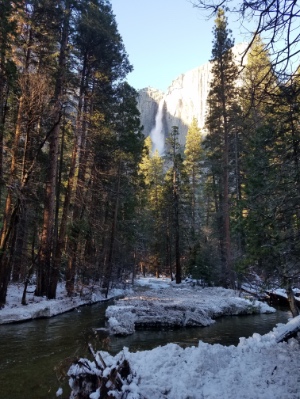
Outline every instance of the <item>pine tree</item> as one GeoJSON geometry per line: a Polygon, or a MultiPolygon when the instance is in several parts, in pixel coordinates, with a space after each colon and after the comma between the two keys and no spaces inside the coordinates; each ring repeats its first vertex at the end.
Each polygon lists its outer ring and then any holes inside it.
{"type": "Polygon", "coordinates": [[[185,172],[189,180],[190,185],[191,189],[191,217],[192,237],[194,237],[200,227],[199,224],[199,218],[196,217],[197,211],[197,204],[199,207],[199,188],[201,173],[202,163],[203,159],[202,152],[202,136],[200,128],[198,126],[198,122],[196,118],[193,118],[191,125],[188,130],[186,138],[185,150],[184,151],[184,159],[183,163],[185,172]]]}
{"type": "Polygon", "coordinates": [[[178,138],[179,134],[177,126],[173,126],[170,134],[167,140],[168,149],[167,158],[171,164],[169,171],[169,176],[170,184],[172,191],[172,203],[171,201],[173,223],[174,241],[175,263],[175,278],[176,284],[180,284],[182,279],[181,251],[180,243],[181,237],[180,214],[180,202],[181,204],[180,193],[181,182],[182,160],[180,150],[180,146],[178,138]]]}
{"type": "Polygon", "coordinates": [[[246,70],[245,86],[243,92],[244,104],[249,104],[245,109],[245,143],[243,165],[245,178],[244,185],[244,197],[242,201],[244,212],[244,228],[246,236],[246,251],[244,259],[244,265],[251,265],[267,284],[276,281],[281,287],[286,289],[293,315],[299,314],[292,293],[292,285],[299,275],[298,257],[299,253],[298,239],[299,235],[299,207],[297,198],[299,198],[299,152],[298,148],[299,138],[299,116],[297,78],[280,85],[270,71],[270,61],[266,53],[259,42],[250,53],[250,63],[246,70]],[[254,100],[246,102],[250,97],[254,100]]]}
{"type": "Polygon", "coordinates": [[[52,254],[55,250],[56,243],[55,230],[56,232],[55,222],[56,224],[55,216],[56,196],[58,192],[58,165],[60,141],[61,123],[62,115],[63,111],[62,106],[66,89],[66,78],[69,53],[68,49],[70,30],[70,21],[72,0],[68,0],[60,4],[63,17],[61,24],[61,36],[59,40],[59,48],[58,65],[55,78],[55,85],[53,101],[54,101],[54,113],[53,111],[54,126],[52,131],[48,138],[49,142],[49,154],[50,164],[47,171],[43,219],[43,227],[41,235],[41,241],[38,262],[39,267],[38,272],[38,282],[36,290],[36,295],[42,295],[46,294],[49,299],[56,298],[56,289],[59,276],[59,268],[52,260],[52,254]]]}
{"type": "Polygon", "coordinates": [[[252,129],[252,131],[260,127],[263,123],[264,116],[268,111],[272,102],[272,97],[276,88],[277,84],[268,52],[259,36],[257,36],[252,45],[247,56],[247,61],[243,71],[243,85],[241,89],[241,101],[243,108],[244,116],[246,120],[247,130],[252,129]]]}
{"type": "MultiPolygon", "coordinates": [[[[18,190],[8,189],[3,214],[3,225],[1,233],[1,268],[6,269],[9,277],[14,257],[13,253],[18,239],[18,251],[22,253],[22,245],[25,249],[24,235],[21,230],[27,229],[28,223],[22,225],[18,222],[28,220],[27,213],[34,208],[32,199],[34,183],[40,185],[42,173],[40,169],[41,165],[42,149],[53,126],[51,121],[52,111],[49,99],[53,93],[52,89],[53,69],[55,69],[55,61],[52,55],[57,42],[58,27],[55,23],[58,15],[57,8],[45,1],[41,3],[31,2],[20,2],[20,7],[15,7],[15,29],[14,33],[15,39],[12,49],[13,58],[18,71],[17,89],[19,94],[17,106],[12,114],[15,118],[13,138],[9,138],[8,142],[12,149],[11,154],[9,174],[7,178],[9,188],[18,187],[18,190]],[[53,12],[42,14],[45,19],[41,19],[41,10],[44,6],[53,12]],[[53,25],[49,24],[49,19],[53,20],[53,25]]],[[[35,194],[39,190],[35,189],[35,194]]]]}
{"type": "Polygon", "coordinates": [[[212,53],[212,80],[208,97],[208,112],[206,122],[206,127],[208,134],[206,142],[206,146],[209,150],[210,169],[217,186],[217,210],[218,228],[220,251],[220,258],[222,263],[223,285],[234,287],[234,278],[232,256],[232,250],[230,226],[230,180],[229,182],[231,160],[230,157],[230,144],[233,139],[235,126],[237,91],[235,82],[238,70],[234,62],[231,48],[233,47],[234,43],[230,36],[230,32],[227,27],[227,20],[223,9],[219,7],[214,29],[214,39],[212,53]]]}
{"type": "MultiPolygon", "coordinates": [[[[112,195],[110,195],[112,218],[108,236],[107,256],[102,285],[108,293],[109,285],[113,276],[120,277],[122,273],[131,272],[131,268],[128,272],[126,261],[130,264],[134,260],[130,255],[133,251],[132,245],[133,241],[134,214],[136,203],[135,199],[137,186],[137,170],[141,157],[143,145],[139,116],[136,100],[137,94],[135,90],[126,83],[119,85],[117,92],[116,92],[118,100],[114,107],[115,111],[115,117],[112,121],[112,128],[115,134],[115,140],[113,144],[113,150],[111,170],[115,176],[111,186],[112,190],[112,195]],[[122,243],[129,253],[125,255],[122,250],[118,251],[115,244],[116,239],[122,243]],[[117,266],[116,259],[122,259],[117,266]]],[[[98,158],[99,154],[95,157],[98,158]]]]}
{"type": "MultiPolygon", "coordinates": [[[[59,236],[59,247],[57,253],[57,264],[61,258],[63,246],[66,241],[67,221],[70,216],[71,223],[67,249],[68,253],[68,264],[66,270],[66,285],[69,295],[73,295],[77,266],[79,262],[79,252],[84,246],[79,240],[85,236],[88,214],[85,206],[90,188],[94,178],[94,166],[93,161],[96,150],[93,146],[94,136],[99,131],[98,139],[102,141],[102,135],[106,132],[106,145],[111,146],[115,137],[111,124],[114,119],[115,111],[114,107],[118,99],[115,87],[117,81],[121,80],[131,69],[121,38],[118,32],[117,27],[110,3],[106,1],[96,0],[94,1],[84,1],[80,5],[76,20],[76,33],[73,37],[73,42],[76,53],[75,61],[80,72],[78,76],[79,86],[77,104],[76,126],[73,145],[72,160],[70,167],[67,187],[59,236]]],[[[107,147],[111,152],[102,151],[103,161],[108,161],[104,168],[109,168],[111,163],[115,161],[112,147],[107,147]]]]}
{"type": "MultiPolygon", "coordinates": [[[[86,273],[89,265],[98,265],[93,268],[99,279],[99,260],[105,251],[112,220],[111,210],[118,208],[118,222],[127,212],[134,219],[136,168],[141,150],[138,114],[135,103],[136,93],[131,89],[119,84],[131,69],[126,52],[113,15],[110,2],[105,0],[82,1],[22,0],[1,3],[0,28],[0,43],[1,63],[0,67],[1,119],[0,134],[4,132],[4,145],[12,150],[4,154],[5,158],[2,178],[7,188],[6,199],[2,212],[3,220],[0,238],[0,304],[5,304],[7,286],[12,274],[16,281],[21,276],[27,280],[33,272],[37,272],[37,295],[47,295],[50,299],[55,297],[58,277],[66,274],[69,284],[68,291],[72,296],[77,270],[80,278],[86,273]],[[120,206],[116,207],[112,193],[116,186],[116,179],[120,180],[120,206]],[[92,218],[95,209],[100,212],[100,221],[105,220],[104,229],[92,218]],[[120,173],[116,173],[115,161],[120,160],[120,173]],[[127,191],[127,208],[121,195],[127,191]]],[[[120,229],[119,233],[127,244],[131,255],[131,234],[120,229]]]]}
{"type": "Polygon", "coordinates": [[[9,1],[7,2],[1,1],[0,6],[0,202],[2,195],[2,190],[4,182],[3,148],[5,132],[5,125],[8,115],[8,106],[9,96],[12,91],[16,78],[16,65],[12,56],[12,48],[16,40],[17,12],[20,7],[20,1],[9,1]]]}
{"type": "Polygon", "coordinates": [[[145,147],[142,159],[142,161],[139,166],[139,172],[142,178],[144,189],[144,193],[141,212],[140,222],[143,227],[143,243],[144,251],[147,255],[142,256],[141,261],[149,263],[150,271],[155,273],[157,278],[161,272],[165,256],[164,257],[165,251],[164,240],[165,236],[163,214],[163,201],[164,179],[164,160],[159,154],[157,150],[153,153],[151,152],[152,144],[150,136],[148,136],[145,141],[145,147]]]}
{"type": "Polygon", "coordinates": [[[240,207],[239,211],[243,214],[242,219],[242,223],[244,231],[245,247],[246,252],[240,268],[240,273],[247,272],[247,268],[243,270],[247,263],[246,259],[249,254],[250,246],[255,245],[252,249],[257,255],[259,253],[258,248],[263,244],[263,229],[257,230],[256,225],[250,222],[252,212],[265,212],[263,200],[259,193],[264,191],[268,184],[268,178],[272,179],[272,174],[268,177],[269,166],[268,151],[273,145],[273,132],[269,123],[270,111],[273,105],[273,95],[276,90],[276,79],[273,74],[272,67],[267,51],[265,49],[263,43],[258,36],[252,44],[243,73],[243,84],[240,99],[243,107],[242,152],[242,183],[244,188],[241,196],[240,207]]]}

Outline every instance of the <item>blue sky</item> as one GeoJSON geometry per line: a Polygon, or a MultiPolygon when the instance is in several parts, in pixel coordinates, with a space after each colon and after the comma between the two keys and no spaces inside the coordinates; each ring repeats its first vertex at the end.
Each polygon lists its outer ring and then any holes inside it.
{"type": "MultiPolygon", "coordinates": [[[[207,15],[202,11],[193,7],[190,0],[111,0],[112,8],[116,17],[116,21],[131,63],[135,69],[128,77],[128,82],[137,89],[149,86],[165,91],[172,81],[180,75],[210,60],[213,39],[212,30],[214,23],[214,18],[208,20],[207,15]]],[[[236,44],[243,41],[248,37],[240,33],[245,31],[238,21],[230,20],[229,28],[232,29],[236,44]]]]}

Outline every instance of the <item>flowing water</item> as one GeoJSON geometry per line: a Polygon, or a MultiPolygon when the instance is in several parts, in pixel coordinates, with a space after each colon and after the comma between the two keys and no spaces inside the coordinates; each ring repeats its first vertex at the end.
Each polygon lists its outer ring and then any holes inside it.
{"type": "Polygon", "coordinates": [[[180,329],[171,331],[139,331],[128,337],[108,337],[105,332],[94,330],[105,326],[105,310],[108,305],[103,303],[90,306],[86,306],[74,311],[48,319],[43,319],[17,324],[0,325],[0,399],[54,399],[58,388],[62,386],[64,390],[63,398],[68,398],[69,392],[67,379],[61,380],[67,370],[73,357],[88,356],[87,343],[91,342],[96,350],[106,350],[113,354],[118,353],[125,345],[132,351],[149,349],[172,342],[185,346],[197,345],[199,340],[209,343],[219,343],[225,345],[238,344],[240,336],[249,337],[255,332],[262,334],[269,332],[277,323],[286,323],[291,314],[286,310],[279,310],[273,314],[225,317],[218,319],[212,326],[201,328],[180,329]]]}

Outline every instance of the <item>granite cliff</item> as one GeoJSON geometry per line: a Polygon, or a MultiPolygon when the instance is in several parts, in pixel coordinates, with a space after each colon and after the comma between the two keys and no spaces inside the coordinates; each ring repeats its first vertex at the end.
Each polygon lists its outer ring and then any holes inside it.
{"type": "MultiPolygon", "coordinates": [[[[211,77],[211,63],[209,62],[181,75],[172,82],[165,93],[150,87],[140,90],[138,94],[138,107],[141,114],[141,123],[144,127],[144,133],[146,137],[150,135],[154,144],[154,148],[162,152],[165,138],[168,136],[173,126],[178,126],[180,143],[184,144],[187,131],[194,117],[198,120],[199,127],[204,128],[205,120],[207,98],[211,77]]],[[[237,45],[232,49],[237,63],[240,63],[241,56],[246,47],[245,42],[237,45]]]]}

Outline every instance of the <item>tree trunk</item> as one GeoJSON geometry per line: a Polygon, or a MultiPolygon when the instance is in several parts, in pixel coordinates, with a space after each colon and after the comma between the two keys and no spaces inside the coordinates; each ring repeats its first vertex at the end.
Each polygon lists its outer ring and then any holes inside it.
{"type": "Polygon", "coordinates": [[[179,199],[177,187],[177,175],[176,170],[174,167],[173,176],[173,197],[174,205],[174,224],[175,246],[175,278],[176,284],[180,284],[182,279],[181,274],[180,252],[180,236],[179,215],[179,199]]]}
{"type": "MultiPolygon", "coordinates": [[[[1,70],[2,70],[2,65],[3,61],[1,59],[0,64],[0,202],[1,204],[2,193],[2,189],[4,184],[3,177],[3,146],[4,134],[6,106],[5,101],[6,103],[4,91],[5,91],[4,77],[1,70]]],[[[2,54],[1,57],[2,59],[2,54]]]]}
{"type": "Polygon", "coordinates": [[[12,281],[17,282],[23,279],[27,274],[27,259],[24,253],[25,241],[26,241],[28,226],[28,211],[26,205],[23,204],[21,213],[20,217],[20,221],[18,224],[16,234],[16,238],[13,255],[12,264],[12,281]]]}
{"type": "MultiPolygon", "coordinates": [[[[76,187],[76,191],[72,219],[73,224],[72,229],[71,236],[69,239],[69,256],[66,274],[66,288],[69,296],[72,296],[74,290],[74,286],[76,270],[76,260],[77,256],[78,242],[80,235],[80,229],[78,225],[83,216],[85,207],[83,206],[87,188],[86,186],[85,179],[87,164],[86,132],[86,120],[85,120],[88,107],[88,99],[84,89],[87,84],[88,76],[85,76],[85,67],[82,76],[82,80],[81,84],[82,92],[80,107],[80,111],[77,128],[78,130],[78,141],[79,145],[78,152],[78,175],[76,187]]],[[[74,148],[74,158],[76,155],[76,151],[74,148]]]]}
{"type": "Polygon", "coordinates": [[[121,176],[121,161],[119,161],[117,175],[117,181],[116,196],[114,208],[114,212],[111,229],[110,237],[110,241],[107,260],[102,287],[106,289],[106,293],[105,294],[107,299],[109,288],[109,286],[111,279],[113,264],[113,259],[114,247],[116,231],[118,215],[119,205],[120,188],[121,176]]]}
{"type": "Polygon", "coordinates": [[[9,281],[11,269],[8,261],[9,255],[7,252],[9,248],[13,248],[15,243],[10,240],[17,235],[12,233],[16,228],[19,219],[21,199],[22,193],[24,188],[28,182],[30,174],[29,170],[20,182],[18,181],[17,170],[19,151],[19,145],[22,132],[22,123],[26,112],[25,105],[26,87],[27,89],[26,75],[28,72],[31,56],[32,36],[32,31],[30,28],[27,32],[27,46],[23,72],[23,76],[25,77],[25,87],[24,87],[19,100],[16,122],[14,140],[12,151],[8,189],[3,216],[3,224],[0,237],[0,303],[5,303],[5,298],[7,290],[7,285],[9,281]],[[13,203],[13,192],[16,196],[15,203],[13,203]]]}
{"type": "Polygon", "coordinates": [[[0,34],[0,204],[2,197],[2,190],[4,185],[3,176],[3,146],[5,122],[6,110],[7,97],[8,91],[5,87],[9,84],[7,82],[7,78],[6,65],[8,56],[7,51],[9,48],[9,42],[8,38],[9,34],[8,29],[8,24],[9,14],[11,11],[11,5],[6,5],[6,7],[2,1],[1,7],[3,11],[0,34]]]}
{"type": "MultiPolygon", "coordinates": [[[[68,179],[67,187],[65,195],[62,215],[60,225],[59,234],[56,247],[54,261],[54,268],[58,269],[61,262],[64,247],[66,242],[67,222],[69,217],[71,200],[74,191],[75,183],[75,177],[76,167],[77,163],[80,163],[79,156],[80,158],[80,147],[82,144],[82,138],[81,138],[83,126],[82,125],[82,118],[86,77],[87,61],[85,57],[81,74],[81,82],[79,91],[78,112],[76,118],[76,128],[74,142],[68,179]]],[[[67,288],[70,296],[72,293],[74,288],[73,284],[66,284],[67,288]]],[[[68,275],[70,266],[72,269],[72,267],[69,263],[67,271],[68,275]]],[[[66,279],[71,278],[70,273],[66,279]]]]}
{"type": "Polygon", "coordinates": [[[51,258],[53,249],[55,226],[55,211],[57,187],[59,144],[60,123],[62,110],[61,105],[65,82],[66,63],[68,48],[70,9],[70,2],[66,0],[65,4],[64,17],[62,29],[61,45],[60,50],[58,66],[58,72],[56,82],[54,98],[55,100],[55,113],[54,118],[56,122],[55,126],[49,138],[49,155],[50,163],[47,174],[46,183],[42,233],[41,234],[41,241],[38,264],[38,275],[36,291],[36,295],[41,296],[46,294],[49,299],[55,298],[56,294],[56,289],[58,277],[58,268],[52,269],[52,260],[51,258]]]}
{"type": "Polygon", "coordinates": [[[223,167],[223,208],[224,226],[225,246],[226,268],[226,274],[225,279],[229,287],[234,288],[235,286],[234,276],[232,268],[231,240],[230,227],[230,216],[229,193],[229,128],[227,111],[226,107],[225,78],[223,68],[221,65],[221,80],[222,96],[222,114],[224,129],[223,167]]]}
{"type": "Polygon", "coordinates": [[[170,274],[171,281],[175,280],[174,279],[173,274],[172,262],[171,245],[170,228],[169,224],[169,220],[167,217],[166,235],[166,258],[167,270],[169,270],[170,274]]]}
{"type": "MultiPolygon", "coordinates": [[[[0,237],[0,306],[5,304],[7,289],[11,271],[10,265],[8,261],[9,255],[7,252],[8,248],[13,246],[13,242],[9,244],[9,239],[13,236],[12,233],[15,227],[14,223],[18,220],[19,206],[19,198],[17,198],[15,206],[13,203],[12,193],[15,188],[15,183],[17,168],[18,147],[21,134],[21,126],[24,109],[24,97],[21,96],[19,104],[17,119],[16,124],[14,142],[11,161],[9,186],[6,199],[3,217],[3,224],[0,237]]],[[[17,190],[17,196],[21,195],[17,190]]]]}
{"type": "Polygon", "coordinates": [[[10,257],[11,253],[8,252],[8,243],[13,232],[13,228],[17,225],[19,209],[19,201],[18,200],[10,216],[10,222],[7,227],[5,231],[1,236],[2,241],[1,242],[3,249],[0,253],[0,309],[5,305],[8,285],[10,279],[11,269],[10,257]]]}
{"type": "Polygon", "coordinates": [[[297,305],[294,295],[291,285],[290,280],[286,279],[286,291],[290,309],[292,313],[293,317],[295,317],[299,315],[300,313],[299,308],[297,305]]]}

